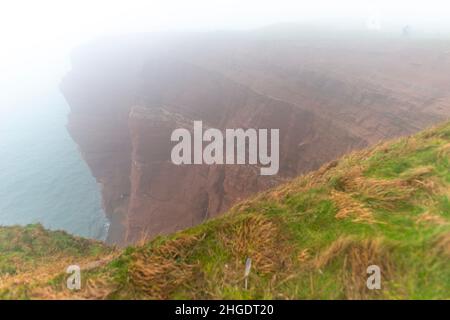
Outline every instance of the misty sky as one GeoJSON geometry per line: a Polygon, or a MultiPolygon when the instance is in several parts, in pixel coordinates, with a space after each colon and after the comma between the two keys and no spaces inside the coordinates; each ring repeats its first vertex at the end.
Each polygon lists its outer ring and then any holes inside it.
{"type": "MultiPolygon", "coordinates": [[[[450,31],[450,4],[444,0],[384,0],[380,1],[352,0],[327,1],[323,0],[306,1],[298,0],[155,0],[128,0],[124,1],[106,0],[43,0],[35,1],[13,0],[0,1],[0,37],[1,41],[0,60],[0,83],[9,82],[20,75],[22,70],[28,72],[31,65],[38,70],[34,77],[40,76],[39,68],[43,68],[51,73],[52,64],[59,70],[62,65],[57,61],[63,56],[67,56],[72,47],[101,35],[134,32],[142,32],[166,30],[194,30],[245,29],[283,22],[298,22],[330,25],[336,27],[352,24],[364,28],[371,19],[376,19],[375,29],[386,30],[393,26],[412,25],[415,30],[424,31],[450,31]]],[[[39,80],[29,78],[32,83],[39,80]]]]}
{"type": "Polygon", "coordinates": [[[0,38],[4,47],[0,52],[0,61],[5,61],[5,58],[12,58],[25,49],[38,45],[49,47],[58,47],[70,45],[106,33],[142,32],[155,30],[188,29],[249,28],[280,22],[305,21],[342,24],[351,18],[363,22],[371,16],[378,16],[382,23],[418,24],[422,28],[447,25],[450,31],[450,4],[444,0],[384,0],[380,1],[354,0],[325,1],[321,0],[308,1],[294,0],[170,0],[128,0],[124,1],[106,0],[41,0],[37,1],[5,0],[0,3],[0,38]]]}

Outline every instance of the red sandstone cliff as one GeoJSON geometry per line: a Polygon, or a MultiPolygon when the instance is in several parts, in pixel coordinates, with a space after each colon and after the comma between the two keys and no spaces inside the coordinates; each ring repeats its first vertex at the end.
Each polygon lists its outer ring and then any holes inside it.
{"type": "Polygon", "coordinates": [[[152,236],[188,227],[221,213],[236,201],[285,179],[315,168],[347,151],[373,143],[381,139],[412,132],[450,116],[450,44],[437,40],[388,39],[351,37],[347,35],[315,35],[279,30],[263,30],[255,32],[162,36],[151,35],[134,38],[104,40],[80,49],[74,54],[72,70],[63,81],[61,88],[71,108],[68,128],[97,180],[101,183],[104,206],[112,224],[108,241],[122,244],[134,241],[143,235],[152,236]],[[278,177],[260,176],[256,166],[241,166],[173,165],[170,160],[170,135],[175,128],[192,126],[193,120],[202,120],[205,126],[220,128],[280,128],[280,170],[278,177]]]}

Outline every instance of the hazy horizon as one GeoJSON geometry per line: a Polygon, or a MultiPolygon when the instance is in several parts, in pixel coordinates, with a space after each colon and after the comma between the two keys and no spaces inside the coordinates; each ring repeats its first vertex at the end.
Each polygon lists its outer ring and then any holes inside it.
{"type": "MultiPolygon", "coordinates": [[[[2,3],[0,13],[0,32],[5,50],[0,51],[0,134],[5,148],[9,148],[7,143],[15,140],[4,134],[7,128],[23,128],[31,122],[36,124],[34,134],[29,136],[38,141],[47,137],[46,127],[40,115],[54,109],[54,100],[64,104],[64,99],[58,99],[60,81],[71,68],[70,55],[74,49],[102,38],[136,34],[194,32],[249,31],[267,28],[286,30],[292,29],[335,33],[340,31],[347,32],[358,37],[394,35],[400,37],[404,26],[410,26],[413,37],[450,37],[449,6],[443,1],[400,1],[393,3],[386,1],[317,1],[313,3],[293,1],[194,1],[186,2],[178,0],[166,1],[83,1],[59,1],[45,0],[38,3],[26,3],[19,1],[2,3]],[[23,116],[13,116],[13,110],[23,116]],[[42,102],[48,100],[49,106],[42,102]]],[[[65,127],[66,117],[57,112],[58,127],[62,136],[68,136],[65,127]]],[[[24,148],[16,150],[16,158],[27,157],[24,148]]],[[[62,114],[67,114],[68,106],[60,105],[62,114]]],[[[85,166],[86,184],[91,174],[85,166]]],[[[69,161],[81,161],[79,156],[69,161]]],[[[72,149],[76,142],[69,141],[72,149]]],[[[16,169],[23,170],[24,166],[16,169]]]]}

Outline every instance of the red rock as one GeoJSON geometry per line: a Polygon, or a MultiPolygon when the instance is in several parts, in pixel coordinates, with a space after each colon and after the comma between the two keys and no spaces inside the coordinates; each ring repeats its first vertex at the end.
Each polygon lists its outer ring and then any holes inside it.
{"type": "Polygon", "coordinates": [[[80,49],[74,54],[73,67],[62,83],[61,88],[71,108],[68,127],[97,181],[101,183],[104,207],[112,223],[108,241],[120,244],[133,242],[145,235],[152,237],[161,233],[168,233],[194,225],[223,212],[237,201],[301,173],[312,170],[352,149],[363,147],[379,140],[416,131],[450,116],[450,66],[449,45],[436,40],[424,40],[367,38],[363,40],[341,35],[310,36],[300,32],[275,31],[271,33],[257,31],[244,33],[163,37],[149,36],[105,40],[80,49]],[[170,160],[171,142],[169,137],[175,128],[192,126],[192,120],[202,120],[205,126],[217,128],[280,128],[280,168],[278,177],[260,176],[258,167],[246,165],[173,165],[170,160]]]}

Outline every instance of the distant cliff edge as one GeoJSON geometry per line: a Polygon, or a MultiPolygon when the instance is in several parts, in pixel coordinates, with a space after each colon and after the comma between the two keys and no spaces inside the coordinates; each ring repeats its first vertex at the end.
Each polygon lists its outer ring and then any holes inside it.
{"type": "Polygon", "coordinates": [[[450,44],[437,40],[383,38],[369,35],[363,38],[346,34],[322,34],[295,30],[266,29],[250,32],[225,32],[198,34],[154,34],[104,39],[77,49],[72,55],[72,69],[63,80],[61,89],[71,109],[68,121],[68,129],[94,176],[101,185],[104,208],[111,222],[108,242],[122,244],[132,243],[143,237],[150,238],[196,225],[225,211],[238,201],[299,174],[319,168],[323,164],[353,149],[361,148],[383,139],[411,133],[448,118],[450,114],[450,44]],[[218,166],[199,165],[175,166],[170,162],[170,135],[175,128],[188,126],[195,120],[202,120],[205,125],[216,128],[280,128],[280,169],[278,177],[260,176],[257,168],[248,165],[218,166]]]}

